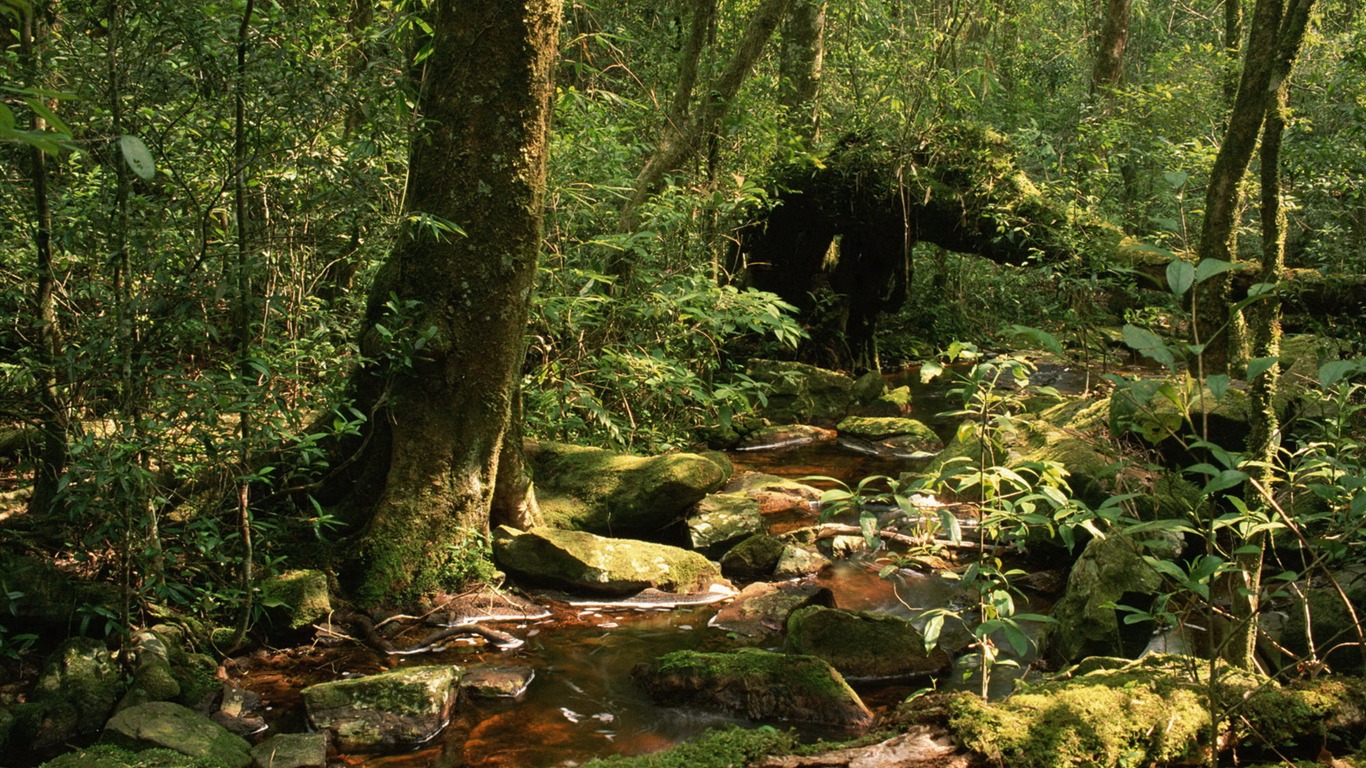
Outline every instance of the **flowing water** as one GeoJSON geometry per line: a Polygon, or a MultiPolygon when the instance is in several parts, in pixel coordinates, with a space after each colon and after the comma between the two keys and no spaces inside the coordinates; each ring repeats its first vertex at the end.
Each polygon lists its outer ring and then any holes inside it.
{"type": "MultiPolygon", "coordinates": [[[[518,665],[534,669],[534,679],[520,699],[462,702],[451,725],[428,747],[399,755],[339,755],[336,761],[344,765],[397,768],[512,767],[574,766],[598,756],[655,752],[722,724],[756,725],[698,709],[657,707],[631,679],[632,668],[679,649],[722,650],[756,642],[708,626],[717,605],[638,609],[575,605],[541,597],[553,615],[541,620],[493,625],[526,642],[514,650],[500,650],[480,639],[463,638],[434,653],[383,658],[354,644],[262,654],[246,664],[237,681],[262,695],[272,732],[305,730],[298,690],[307,685],[348,675],[368,674],[402,664],[518,665]]],[[[912,620],[924,608],[971,604],[953,582],[937,576],[902,570],[881,578],[874,563],[857,559],[838,561],[818,575],[818,583],[831,589],[839,608],[888,613],[912,620]]],[[[866,445],[846,440],[832,440],[768,451],[749,451],[731,455],[738,471],[760,471],[795,479],[811,475],[831,476],[851,484],[873,473],[895,476],[916,466],[913,460],[870,453],[866,445]]],[[[943,385],[922,388],[916,376],[891,383],[913,385],[917,415],[946,436],[954,425],[933,415],[951,407],[943,385]]],[[[925,679],[855,686],[873,708],[893,706],[913,690],[930,684],[925,679]]],[[[937,683],[940,687],[977,684],[952,674],[937,683]]],[[[816,729],[804,729],[804,738],[842,735],[816,729]]],[[[1046,602],[1035,602],[1027,610],[1044,612],[1046,602]]],[[[1004,677],[995,684],[1008,690],[1010,682],[1004,677]]],[[[416,628],[411,643],[425,630],[416,628]]]]}

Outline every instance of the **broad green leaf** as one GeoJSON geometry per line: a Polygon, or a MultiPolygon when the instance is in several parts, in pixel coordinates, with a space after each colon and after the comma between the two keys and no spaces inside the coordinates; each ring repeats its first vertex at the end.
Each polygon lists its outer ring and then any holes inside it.
{"type": "Polygon", "coordinates": [[[951,542],[957,544],[962,542],[962,531],[961,526],[956,516],[949,509],[941,508],[938,511],[942,529],[946,532],[951,542]]]}
{"type": "Polygon", "coordinates": [[[149,181],[155,177],[156,171],[154,159],[145,144],[136,136],[126,134],[119,137],[118,144],[124,159],[130,168],[139,178],[149,181]]]}
{"type": "Polygon", "coordinates": [[[1195,281],[1196,269],[1191,263],[1183,260],[1175,260],[1168,264],[1166,271],[1166,277],[1169,289],[1175,296],[1182,296],[1191,288],[1195,281]]]}
{"type": "Polygon", "coordinates": [[[1217,275],[1236,269],[1237,265],[1226,261],[1206,258],[1199,261],[1195,268],[1195,281],[1199,283],[1217,275]]]}
{"type": "Polygon", "coordinates": [[[1065,351],[1060,341],[1053,335],[1043,330],[1029,326],[1017,325],[1007,326],[1007,333],[1018,338],[1022,337],[1037,345],[1043,349],[1059,356],[1065,355],[1065,351]]]}
{"type": "Polygon", "coordinates": [[[1126,345],[1138,352],[1166,366],[1172,366],[1175,362],[1175,356],[1158,335],[1145,329],[1132,325],[1126,324],[1122,330],[1122,336],[1126,345]]]}
{"type": "Polygon", "coordinates": [[[923,642],[927,653],[932,652],[935,648],[942,631],[945,616],[941,613],[936,613],[928,618],[925,623],[922,633],[923,642]]]}
{"type": "Polygon", "coordinates": [[[923,364],[920,370],[920,377],[921,383],[929,383],[943,373],[943,366],[936,362],[930,361],[923,364]]]}
{"type": "Polygon", "coordinates": [[[1013,651],[1018,655],[1022,656],[1028,651],[1030,643],[1028,638],[1015,622],[1007,622],[1002,626],[1002,630],[1013,651]]]}
{"type": "Polygon", "coordinates": [[[1319,381],[1323,386],[1328,387],[1337,383],[1347,376],[1357,371],[1361,365],[1360,361],[1352,360],[1340,360],[1327,363],[1319,368],[1319,381]]]}
{"type": "Polygon", "coordinates": [[[1268,371],[1277,364],[1278,359],[1274,357],[1261,357],[1250,360],[1247,366],[1246,380],[1250,382],[1268,371]]]}
{"type": "Polygon", "coordinates": [[[1207,483],[1202,490],[1204,496],[1238,486],[1248,479],[1248,475],[1240,470],[1228,469],[1221,472],[1207,483]]]}

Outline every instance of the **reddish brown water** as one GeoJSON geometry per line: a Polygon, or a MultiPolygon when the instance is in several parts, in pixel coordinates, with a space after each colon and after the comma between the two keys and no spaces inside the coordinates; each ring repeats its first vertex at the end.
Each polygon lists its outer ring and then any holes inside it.
{"type": "MultiPolygon", "coordinates": [[[[242,684],[263,695],[272,732],[305,730],[299,691],[304,686],[349,675],[367,674],[398,665],[447,664],[514,664],[533,668],[536,676],[521,699],[462,702],[451,725],[429,747],[399,755],[340,755],[335,759],[343,765],[382,768],[531,768],[578,765],[595,757],[656,752],[722,724],[758,725],[699,710],[657,707],[630,678],[633,667],[679,649],[723,650],[748,641],[707,626],[718,606],[639,611],[576,607],[543,599],[554,613],[544,621],[495,625],[526,642],[514,651],[500,651],[479,640],[457,641],[442,651],[412,656],[381,657],[357,645],[296,650],[261,656],[236,676],[242,684]]],[[[837,607],[889,613],[913,620],[925,608],[972,603],[951,581],[906,570],[879,578],[875,562],[840,561],[825,569],[817,579],[833,591],[837,607]]],[[[870,475],[898,476],[924,462],[869,453],[852,441],[830,440],[782,449],[731,454],[738,470],[756,470],[794,479],[823,474],[850,484],[870,475]]],[[[890,378],[890,386],[912,386],[915,415],[948,437],[954,422],[936,415],[952,408],[946,380],[923,386],[914,371],[890,378]]],[[[913,689],[927,684],[924,680],[892,685],[858,685],[859,694],[873,707],[893,707],[913,689]]],[[[784,527],[814,523],[815,513],[774,522],[784,527]]],[[[977,685],[952,673],[939,686],[977,685]]],[[[417,626],[405,640],[412,645],[428,630],[417,626]]],[[[1036,600],[1027,610],[1044,612],[1047,604],[1036,600]]],[[[1010,682],[1003,674],[995,686],[1008,690],[1010,682]]],[[[810,729],[805,736],[837,735],[810,729]]]]}

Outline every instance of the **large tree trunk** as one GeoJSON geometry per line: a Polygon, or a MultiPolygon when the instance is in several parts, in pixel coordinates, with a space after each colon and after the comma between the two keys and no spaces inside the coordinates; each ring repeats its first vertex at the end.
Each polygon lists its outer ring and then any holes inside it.
{"type": "MultiPolygon", "coordinates": [[[[1258,0],[1253,15],[1242,74],[1230,119],[1211,172],[1206,194],[1205,211],[1197,253],[1200,259],[1214,259],[1231,262],[1237,259],[1237,226],[1242,203],[1242,181],[1248,167],[1267,108],[1268,88],[1277,54],[1280,21],[1283,15],[1284,0],[1258,0]]],[[[1206,345],[1203,361],[1205,373],[1223,372],[1230,363],[1245,357],[1241,348],[1240,315],[1229,311],[1227,277],[1221,276],[1202,284],[1196,307],[1196,342],[1206,345]]]]}
{"type": "Polygon", "coordinates": [[[560,3],[549,0],[525,0],[512,6],[496,0],[438,0],[430,12],[433,38],[419,97],[420,124],[411,147],[406,224],[371,293],[362,347],[371,362],[356,377],[357,398],[372,412],[370,449],[362,463],[381,463],[384,479],[369,489],[374,510],[361,539],[359,600],[367,604],[395,604],[457,586],[471,546],[487,530],[503,446],[509,435],[540,237],[547,140],[560,3]]]}
{"type": "Polygon", "coordinates": [[[1129,30],[1131,0],[1108,0],[1102,24],[1102,29],[1092,73],[1091,90],[1093,95],[1105,96],[1104,104],[1109,105],[1113,99],[1113,93],[1120,85],[1123,73],[1123,57],[1129,30]]]}

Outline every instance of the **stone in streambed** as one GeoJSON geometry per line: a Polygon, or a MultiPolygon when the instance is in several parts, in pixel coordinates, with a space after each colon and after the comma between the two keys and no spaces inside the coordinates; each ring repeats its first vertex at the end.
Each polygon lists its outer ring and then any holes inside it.
{"type": "Polygon", "coordinates": [[[105,726],[104,739],[116,745],[133,748],[160,747],[174,750],[190,757],[231,768],[244,768],[252,763],[249,743],[197,712],[176,703],[161,701],[142,704],[123,709],[112,717],[105,726]]]}
{"type": "Polygon", "coordinates": [[[788,618],[785,652],[818,656],[829,663],[849,679],[880,679],[909,677],[944,672],[950,665],[950,658],[942,650],[926,653],[922,634],[907,621],[894,616],[811,606],[794,611],[788,618]]]}
{"type": "Polygon", "coordinates": [[[549,526],[602,534],[623,535],[649,539],[660,535],[683,518],[689,508],[727,481],[733,468],[722,454],[678,453],[645,458],[601,449],[549,442],[527,443],[527,461],[536,484],[537,497],[541,513],[549,526]]]}
{"type": "Polygon", "coordinates": [[[525,532],[502,525],[493,533],[493,556],[499,567],[521,578],[578,591],[612,595],[625,595],[649,588],[672,592],[699,592],[724,581],[716,565],[698,553],[671,546],[627,539],[606,538],[583,532],[541,528],[525,532]]]}
{"type": "Polygon", "coordinates": [[[695,706],[719,710],[757,720],[783,720],[858,729],[867,727],[873,720],[872,713],[834,668],[817,657],[785,654],[755,649],[743,649],[733,653],[672,652],[636,669],[633,673],[656,702],[666,705],[695,706]]]}
{"type": "Polygon", "coordinates": [[[310,723],[316,730],[329,732],[337,746],[343,750],[386,751],[406,749],[425,743],[434,737],[445,727],[456,699],[460,669],[450,664],[402,668],[379,674],[319,684],[303,689],[302,694],[310,723]]]}
{"type": "Polygon", "coordinates": [[[325,768],[327,754],[327,743],[325,734],[321,733],[276,734],[252,748],[251,752],[256,768],[325,768]]]}
{"type": "Polygon", "coordinates": [[[686,521],[690,543],[693,549],[711,557],[719,555],[738,542],[763,530],[764,522],[758,502],[743,493],[720,493],[709,495],[700,501],[686,521]]]}

